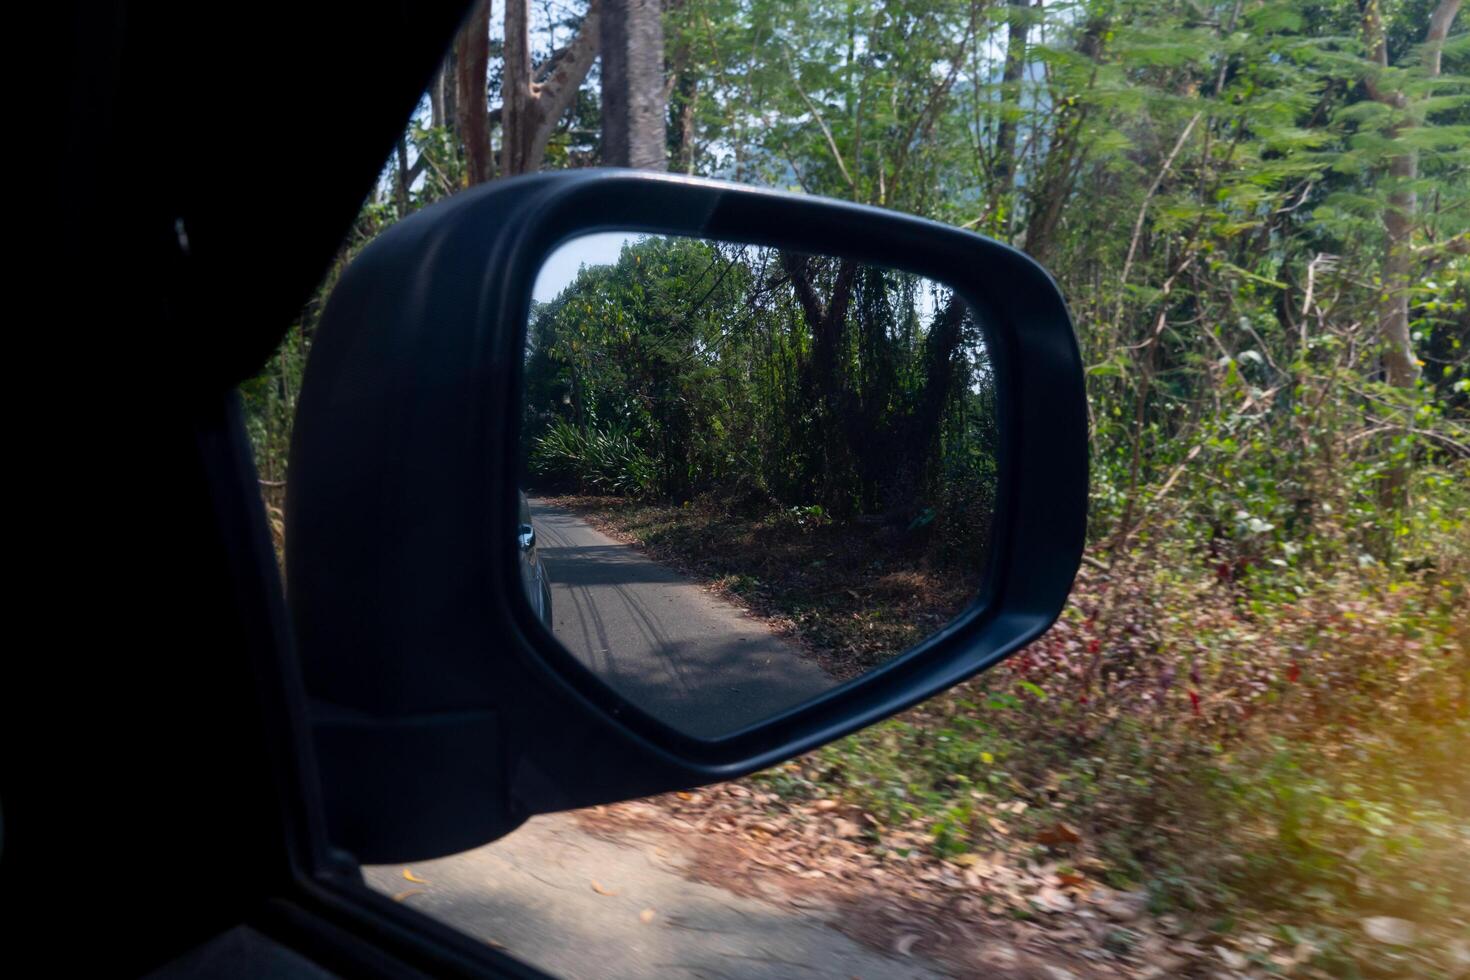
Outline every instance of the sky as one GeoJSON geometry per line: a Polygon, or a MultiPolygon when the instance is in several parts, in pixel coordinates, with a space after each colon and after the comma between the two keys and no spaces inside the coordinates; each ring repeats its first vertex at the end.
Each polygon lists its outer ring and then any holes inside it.
{"type": "Polygon", "coordinates": [[[581,236],[563,244],[549,255],[539,271],[533,290],[532,300],[539,303],[554,299],[564,287],[574,280],[583,265],[593,266],[615,264],[624,245],[644,236],[639,232],[608,232],[581,236]]]}
{"type": "MultiPolygon", "coordinates": [[[[533,289],[532,298],[535,303],[549,302],[574,280],[584,266],[612,265],[616,263],[624,245],[647,238],[646,233],[613,231],[580,236],[561,245],[548,256],[539,271],[533,289]]],[[[917,311],[922,322],[929,322],[938,311],[938,305],[948,294],[927,288],[919,290],[916,299],[917,311]]]]}

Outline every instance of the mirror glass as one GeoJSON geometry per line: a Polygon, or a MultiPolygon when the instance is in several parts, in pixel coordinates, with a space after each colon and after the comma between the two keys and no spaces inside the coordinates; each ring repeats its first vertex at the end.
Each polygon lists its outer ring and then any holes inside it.
{"type": "Polygon", "coordinates": [[[856,261],[725,242],[629,232],[592,234],[573,240],[546,258],[535,285],[524,354],[523,485],[516,543],[527,598],[554,638],[624,699],[687,734],[711,739],[757,723],[883,665],[935,632],[974,602],[987,561],[997,481],[994,380],[979,320],[949,287],[921,277],[856,261]]]}

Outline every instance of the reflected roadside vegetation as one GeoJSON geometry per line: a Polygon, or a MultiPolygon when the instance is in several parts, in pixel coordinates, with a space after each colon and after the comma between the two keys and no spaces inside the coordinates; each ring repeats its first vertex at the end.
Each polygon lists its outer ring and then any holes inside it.
{"type": "Polygon", "coordinates": [[[554,597],[554,635],[621,694],[672,723],[713,735],[766,717],[886,662],[929,635],[972,602],[987,558],[996,483],[996,420],[993,381],[980,323],[950,288],[921,277],[848,259],[686,238],[613,233],[578,238],[548,258],[536,287],[526,346],[525,466],[554,597]],[[641,545],[642,555],[675,575],[660,591],[625,561],[592,571],[584,566],[608,555],[604,536],[641,545]],[[675,581],[697,584],[693,596],[672,593],[675,581]],[[608,569],[627,571],[629,582],[612,581],[608,569]]]}

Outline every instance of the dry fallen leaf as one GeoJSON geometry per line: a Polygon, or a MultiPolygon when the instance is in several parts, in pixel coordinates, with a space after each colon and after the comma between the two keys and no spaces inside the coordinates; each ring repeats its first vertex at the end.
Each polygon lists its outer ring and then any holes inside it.
{"type": "Polygon", "coordinates": [[[610,897],[618,894],[617,890],[611,890],[607,889],[594,879],[591,882],[591,887],[597,894],[610,897]]]}
{"type": "Polygon", "coordinates": [[[1043,885],[1032,898],[1033,902],[1045,910],[1055,912],[1069,912],[1075,907],[1071,898],[1064,893],[1048,885],[1043,885]]]}
{"type": "Polygon", "coordinates": [[[1395,945],[1409,945],[1415,940],[1416,930],[1414,923],[1404,919],[1387,916],[1376,916],[1360,919],[1360,924],[1367,935],[1378,942],[1395,945]]]}
{"type": "Polygon", "coordinates": [[[826,812],[836,809],[838,805],[837,801],[829,799],[820,799],[814,805],[814,809],[820,812],[826,812]]]}
{"type": "Polygon", "coordinates": [[[1036,839],[1039,843],[1050,846],[1061,844],[1074,844],[1080,842],[1080,834],[1066,823],[1059,822],[1045,829],[1038,833],[1036,839]]]}
{"type": "Polygon", "coordinates": [[[408,881],[420,884],[428,884],[428,881],[417,876],[412,872],[410,868],[405,867],[402,873],[402,877],[408,881]]]}
{"type": "Polygon", "coordinates": [[[1077,887],[1085,884],[1087,880],[1084,875],[1073,873],[1059,873],[1057,877],[1060,887],[1077,887]]]}
{"type": "Polygon", "coordinates": [[[647,924],[651,923],[654,921],[656,914],[655,910],[651,908],[644,908],[639,914],[639,918],[642,923],[647,924]]]}
{"type": "Polygon", "coordinates": [[[1077,975],[1072,971],[1062,967],[1047,964],[1043,964],[1042,969],[1048,980],[1077,980],[1077,975]]]}
{"type": "Polygon", "coordinates": [[[1249,965],[1248,959],[1239,952],[1216,944],[1213,949],[1228,968],[1235,970],[1245,970],[1249,965]]]}
{"type": "Polygon", "coordinates": [[[1018,966],[1020,962],[1020,955],[1011,945],[998,941],[992,941],[983,947],[979,954],[980,958],[990,964],[1002,969],[1012,969],[1018,966]]]}
{"type": "Polygon", "coordinates": [[[401,902],[411,897],[424,893],[423,889],[414,888],[405,890],[393,895],[394,901],[401,902]]]}
{"type": "Polygon", "coordinates": [[[1144,957],[1150,966],[1156,969],[1158,976],[1177,976],[1189,962],[1183,957],[1165,950],[1158,950],[1144,953],[1144,957]]]}

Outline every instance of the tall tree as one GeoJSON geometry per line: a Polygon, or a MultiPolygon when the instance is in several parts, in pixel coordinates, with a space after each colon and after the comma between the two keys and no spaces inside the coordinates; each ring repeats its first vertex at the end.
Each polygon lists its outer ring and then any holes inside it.
{"type": "Polygon", "coordinates": [[[430,118],[431,126],[453,128],[457,125],[455,102],[456,75],[455,66],[455,52],[459,45],[456,38],[456,43],[451,46],[432,81],[429,90],[431,114],[430,118]]]}
{"type": "MultiPolygon", "coordinates": [[[[1385,83],[1390,63],[1388,40],[1379,0],[1367,0],[1363,8],[1365,38],[1378,71],[1367,76],[1365,83],[1370,97],[1390,109],[1390,122],[1383,134],[1399,149],[1388,161],[1389,187],[1382,218],[1385,235],[1385,251],[1382,269],[1382,300],[1378,319],[1385,379],[1393,387],[1413,390],[1422,375],[1410,328],[1410,294],[1414,281],[1414,232],[1418,202],[1415,184],[1419,176],[1419,157],[1410,137],[1424,111],[1402,84],[1385,83]]],[[[1440,75],[1443,44],[1460,5],[1460,0],[1440,0],[1429,18],[1421,53],[1423,74],[1431,79],[1440,75]]],[[[1380,498],[1386,508],[1396,511],[1407,503],[1409,461],[1400,458],[1389,467],[1380,486],[1380,498]]]]}
{"type": "Polygon", "coordinates": [[[1006,52],[1001,80],[1000,118],[997,130],[989,210],[991,227],[1005,240],[1009,240],[1014,221],[1011,197],[1015,182],[1017,138],[1021,119],[1021,81],[1027,62],[1027,42],[1030,24],[1029,11],[1030,0],[1008,0],[1006,52]]]}
{"type": "Polygon", "coordinates": [[[597,55],[603,20],[600,0],[590,0],[586,14],[571,43],[553,52],[540,66],[532,66],[528,0],[507,0],[505,20],[505,66],[501,117],[502,133],[502,170],[507,175],[533,172],[541,167],[551,137],[559,121],[571,106],[597,55]]]}
{"type": "Polygon", "coordinates": [[[669,76],[665,84],[665,101],[669,103],[668,152],[676,171],[694,174],[697,151],[695,136],[696,118],[700,95],[701,67],[693,64],[691,44],[687,29],[681,31],[677,19],[684,15],[688,0],[669,0],[667,11],[675,20],[673,50],[670,60],[669,76]]]}
{"type": "Polygon", "coordinates": [[[487,181],[493,176],[494,164],[490,136],[490,121],[488,102],[489,23],[491,0],[477,0],[454,45],[455,79],[455,101],[458,131],[465,151],[467,181],[472,185],[487,181]]]}
{"type": "Polygon", "coordinates": [[[824,411],[829,462],[856,470],[863,506],[877,506],[890,516],[907,518],[939,437],[939,420],[954,391],[957,360],[963,347],[966,306],[952,293],[938,306],[925,330],[918,368],[907,385],[899,385],[895,365],[897,354],[885,320],[889,284],[883,271],[848,260],[839,260],[824,298],[816,265],[809,257],[783,252],[781,262],[812,338],[812,355],[801,364],[809,389],[817,393],[824,411]]]}
{"type": "Polygon", "coordinates": [[[662,10],[660,0],[605,0],[601,40],[602,130],[603,161],[605,165],[656,170],[667,170],[666,123],[662,10]]]}
{"type": "MultiPolygon", "coordinates": [[[[1418,382],[1421,372],[1410,335],[1409,294],[1412,283],[1413,249],[1412,238],[1418,199],[1414,184],[1418,176],[1418,156],[1408,138],[1419,109],[1403,86],[1383,85],[1381,75],[1371,75],[1365,80],[1370,97],[1392,109],[1392,120],[1385,134],[1404,148],[1389,159],[1390,190],[1382,218],[1387,241],[1383,269],[1383,304],[1379,321],[1384,350],[1383,356],[1387,381],[1394,387],[1411,388],[1418,382]]],[[[1424,74],[1432,79],[1440,74],[1442,49],[1450,27],[1458,11],[1461,0],[1441,0],[1429,16],[1422,53],[1424,74]]],[[[1368,0],[1364,6],[1364,27],[1372,57],[1381,72],[1389,68],[1388,40],[1379,0],[1368,0]]]]}

